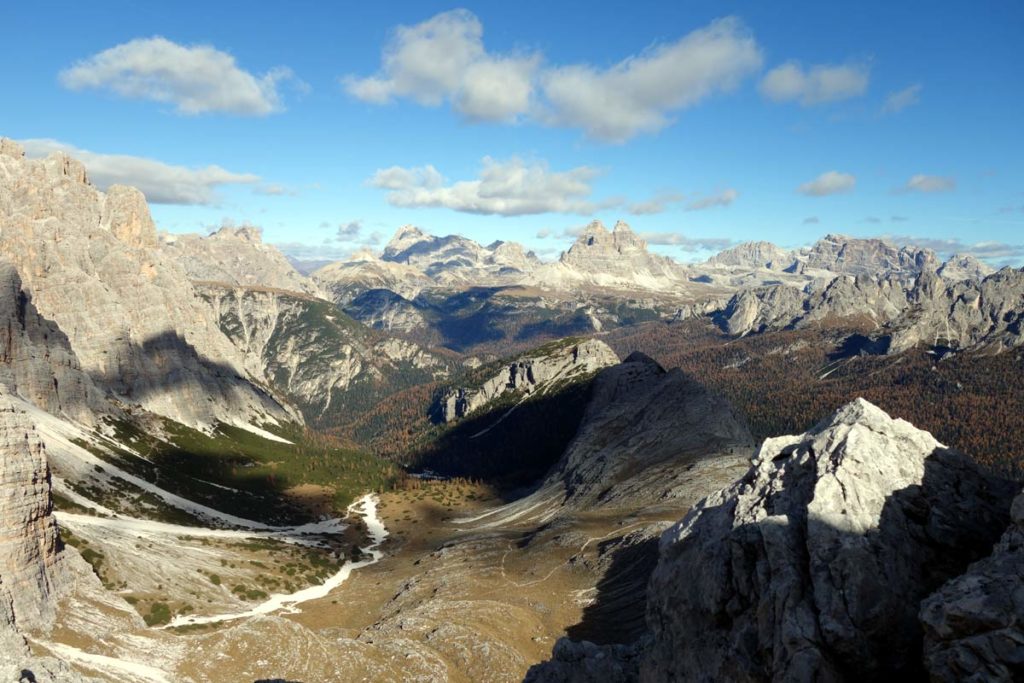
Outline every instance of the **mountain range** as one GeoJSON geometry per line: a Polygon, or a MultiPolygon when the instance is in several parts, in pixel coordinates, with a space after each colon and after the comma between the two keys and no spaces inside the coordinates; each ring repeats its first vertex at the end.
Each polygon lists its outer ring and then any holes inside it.
{"type": "Polygon", "coordinates": [[[627,224],[590,223],[557,261],[546,263],[514,242],[479,243],[404,226],[378,254],[365,251],[304,274],[252,226],[224,227],[209,235],[160,233],[141,192],[122,185],[96,190],[81,163],[62,153],[31,161],[14,142],[0,138],[0,678],[22,681],[431,680],[479,681],[846,680],[1013,680],[1024,671],[1023,545],[1024,269],[993,269],[965,254],[942,261],[930,250],[834,235],[792,251],[762,241],[734,246],[703,263],[682,264],[655,253],[627,224]]]}

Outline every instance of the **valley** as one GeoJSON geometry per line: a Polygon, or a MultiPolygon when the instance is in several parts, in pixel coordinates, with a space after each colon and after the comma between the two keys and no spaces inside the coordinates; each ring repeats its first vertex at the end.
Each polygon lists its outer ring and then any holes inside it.
{"type": "Polygon", "coordinates": [[[706,261],[683,264],[654,252],[627,223],[590,222],[556,261],[546,261],[512,241],[487,244],[402,226],[380,252],[362,252],[302,274],[252,227],[223,227],[205,236],[159,232],[141,192],[125,186],[96,189],[81,163],[61,152],[30,160],[16,142],[0,140],[0,550],[0,675],[42,682],[519,681],[554,683],[732,679],[845,680],[847,676],[950,679],[962,673],[961,647],[995,671],[1016,671],[1003,640],[1021,638],[1011,609],[994,636],[984,613],[959,621],[945,609],[973,610],[971,571],[1012,592],[1024,454],[1020,378],[1024,372],[1023,271],[882,240],[831,235],[792,251],[763,242],[734,246],[706,261]],[[899,594],[879,584],[879,575],[900,577],[899,594]]]}

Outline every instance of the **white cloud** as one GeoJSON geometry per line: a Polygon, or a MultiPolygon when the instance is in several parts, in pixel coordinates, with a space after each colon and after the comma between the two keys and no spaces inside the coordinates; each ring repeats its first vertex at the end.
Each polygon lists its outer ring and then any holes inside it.
{"type": "Polygon", "coordinates": [[[954,190],[956,186],[956,182],[954,178],[921,174],[917,174],[912,176],[900,190],[904,192],[914,192],[929,193],[948,192],[954,190]]]}
{"type": "Polygon", "coordinates": [[[543,90],[549,110],[544,119],[551,124],[583,128],[588,137],[608,142],[622,142],[639,134],[655,132],[669,125],[671,113],[694,105],[717,91],[731,91],[747,76],[759,69],[762,63],[761,53],[753,37],[736,18],[724,18],[692,32],[675,42],[656,46],[639,55],[629,57],[607,69],[600,70],[588,65],[572,65],[547,70],[542,77],[543,90]]]}
{"type": "Polygon", "coordinates": [[[582,128],[589,137],[609,142],[622,142],[641,133],[655,132],[670,124],[672,113],[693,105],[714,93],[734,89],[743,78],[757,71],[762,65],[761,52],[749,31],[735,18],[720,19],[677,40],[654,46],[604,69],[582,64],[543,68],[540,53],[500,54],[488,52],[482,43],[483,28],[478,18],[467,10],[451,10],[413,26],[398,26],[384,47],[379,73],[363,78],[350,75],[342,79],[343,86],[354,97],[375,105],[406,97],[424,106],[438,106],[447,101],[468,120],[511,122],[527,116],[543,124],[582,128]]]}
{"type": "Polygon", "coordinates": [[[720,192],[702,197],[697,198],[689,203],[686,208],[687,211],[693,211],[706,209],[716,207],[724,207],[730,205],[738,198],[739,194],[735,189],[729,188],[720,192]]]}
{"type": "Polygon", "coordinates": [[[372,186],[388,190],[387,200],[391,205],[406,208],[441,207],[467,213],[512,216],[546,213],[588,213],[607,204],[594,204],[588,198],[591,192],[590,182],[600,174],[599,170],[584,166],[561,172],[552,172],[544,162],[528,163],[516,158],[501,162],[485,156],[479,178],[446,184],[440,173],[432,166],[413,168],[394,167],[378,170],[368,182],[372,186]]]}
{"type": "Polygon", "coordinates": [[[269,196],[298,196],[298,191],[280,184],[265,184],[254,187],[254,191],[258,194],[269,196]]]}
{"type": "Polygon", "coordinates": [[[799,101],[804,107],[847,99],[861,95],[867,90],[869,79],[869,68],[862,64],[832,65],[815,65],[806,71],[798,62],[790,61],[769,71],[762,79],[759,88],[764,96],[774,101],[799,101]]]}
{"type": "Polygon", "coordinates": [[[632,203],[628,207],[629,213],[635,215],[651,215],[661,213],[667,209],[669,204],[677,203],[685,199],[682,194],[675,192],[662,192],[645,201],[632,203]]]}
{"type": "Polygon", "coordinates": [[[834,171],[828,171],[820,175],[814,180],[801,184],[796,191],[809,196],[823,196],[851,191],[854,187],[856,182],[855,175],[834,171]]]}
{"type": "Polygon", "coordinates": [[[552,231],[547,228],[541,228],[536,234],[536,239],[546,239],[552,235],[552,231]]]}
{"type": "Polygon", "coordinates": [[[883,114],[897,113],[908,107],[918,103],[920,94],[923,87],[921,84],[915,84],[901,90],[890,93],[887,97],[882,109],[883,114]]]}
{"type": "Polygon", "coordinates": [[[679,246],[684,252],[709,251],[719,251],[733,245],[732,239],[711,237],[703,238],[691,238],[679,233],[671,232],[644,232],[639,235],[650,244],[659,245],[679,246]]]}
{"type": "Polygon", "coordinates": [[[173,165],[147,158],[127,155],[94,153],[53,139],[29,139],[21,141],[27,156],[35,158],[42,157],[56,151],[62,151],[79,160],[85,165],[90,179],[99,189],[104,190],[114,184],[132,185],[142,191],[150,203],[197,205],[215,204],[219,201],[215,191],[218,186],[234,184],[254,184],[260,182],[260,177],[253,174],[232,172],[215,165],[195,168],[173,165]]]}
{"type": "MultiPolygon", "coordinates": [[[[71,90],[108,89],[126,98],[151,100],[175,105],[178,113],[192,115],[210,112],[222,112],[242,115],[263,116],[283,109],[278,87],[281,82],[296,79],[288,67],[275,67],[259,77],[238,67],[233,56],[208,45],[181,45],[158,36],[133,40],[105,50],[78,62],[61,72],[59,77],[62,84],[71,90]]],[[[299,88],[309,88],[299,81],[299,88]]]]}
{"type": "Polygon", "coordinates": [[[439,14],[415,26],[398,26],[384,48],[380,73],[367,78],[348,76],[342,79],[345,89],[356,98],[375,104],[383,104],[399,97],[407,97],[425,106],[436,106],[449,100],[459,112],[470,120],[501,121],[513,120],[529,108],[533,90],[533,76],[541,61],[538,55],[489,55],[482,44],[483,28],[478,18],[469,10],[458,9],[439,14]]]}

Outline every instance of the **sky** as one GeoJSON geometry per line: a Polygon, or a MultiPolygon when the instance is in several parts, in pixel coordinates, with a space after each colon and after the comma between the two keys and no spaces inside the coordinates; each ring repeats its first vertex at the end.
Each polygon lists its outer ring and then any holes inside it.
{"type": "Polygon", "coordinates": [[[684,261],[700,259],[737,242],[764,239],[790,248],[810,243],[829,232],[878,237],[949,252],[972,252],[996,265],[1024,263],[1024,3],[1014,0],[985,2],[620,2],[480,2],[464,6],[439,3],[207,2],[15,2],[5,9],[5,38],[0,43],[0,134],[22,142],[31,157],[62,149],[83,160],[97,187],[123,182],[143,189],[160,230],[203,233],[224,225],[257,225],[267,241],[296,257],[334,259],[366,247],[378,249],[405,223],[435,234],[461,234],[486,244],[498,239],[520,241],[545,258],[554,258],[590,220],[626,221],[658,251],[684,261]]]}

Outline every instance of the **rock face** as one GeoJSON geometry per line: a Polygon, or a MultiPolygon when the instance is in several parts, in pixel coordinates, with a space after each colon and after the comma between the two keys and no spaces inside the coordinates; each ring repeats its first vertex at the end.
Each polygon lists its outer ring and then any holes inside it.
{"type": "Polygon", "coordinates": [[[649,585],[648,622],[654,640],[641,665],[641,681],[879,680],[921,675],[922,632],[916,617],[923,598],[987,553],[1004,525],[1013,489],[984,475],[966,457],[944,448],[929,435],[858,398],[803,436],[766,439],[745,478],[704,500],[661,538],[660,560],[649,585]]]}
{"type": "Polygon", "coordinates": [[[712,393],[677,368],[667,372],[651,359],[640,353],[634,353],[620,364],[604,369],[595,379],[591,397],[578,432],[562,458],[547,477],[548,483],[557,483],[564,489],[565,503],[581,508],[622,505],[648,505],[687,495],[687,485],[708,470],[719,470],[746,463],[753,441],[744,419],[725,398],[712,393]]]}
{"type": "Polygon", "coordinates": [[[583,376],[618,362],[618,357],[605,343],[595,340],[587,340],[577,343],[560,343],[550,350],[540,349],[538,355],[520,358],[477,386],[451,389],[440,399],[437,413],[444,422],[450,422],[466,416],[507,394],[518,392],[527,394],[545,390],[555,383],[583,376]]]}
{"type": "Polygon", "coordinates": [[[410,266],[419,270],[434,282],[442,285],[465,284],[481,285],[515,281],[530,273],[541,264],[539,260],[532,252],[526,252],[519,244],[499,241],[485,247],[472,240],[456,235],[440,237],[427,234],[415,226],[407,225],[399,229],[384,249],[381,257],[383,261],[410,266]]]}
{"type": "Polygon", "coordinates": [[[0,257],[0,388],[10,394],[15,394],[53,414],[64,415],[82,423],[90,424],[94,421],[96,411],[102,411],[105,406],[103,395],[83,370],[66,337],[56,324],[42,317],[36,309],[29,296],[22,289],[21,280],[12,264],[0,257]]]}
{"type": "Polygon", "coordinates": [[[89,185],[82,164],[58,152],[43,160],[26,160],[17,146],[7,141],[0,156],[0,253],[12,262],[22,279],[24,291],[41,315],[59,325],[83,368],[97,386],[126,402],[195,427],[217,421],[294,419],[278,401],[259,387],[263,379],[246,373],[242,356],[221,332],[207,306],[196,295],[185,272],[156,247],[156,232],[141,194],[129,188],[113,188],[105,195],[89,185]]]}
{"type": "Polygon", "coordinates": [[[994,269],[971,255],[954,254],[935,271],[942,278],[953,282],[965,280],[980,280],[992,274],[994,269]]]}
{"type": "MultiPolygon", "coordinates": [[[[70,557],[60,541],[53,511],[49,469],[46,461],[45,448],[27,415],[18,406],[19,402],[0,389],[0,681],[35,681],[39,683],[83,683],[87,680],[70,669],[66,663],[50,658],[42,658],[31,655],[23,634],[27,630],[46,631],[52,627],[58,601],[70,591],[83,569],[72,564],[72,560],[84,565],[78,557],[70,557]]],[[[85,580],[95,582],[95,577],[88,574],[85,580]]]]}
{"type": "Polygon", "coordinates": [[[780,285],[742,290],[733,297],[717,317],[721,327],[730,334],[739,336],[771,329],[799,328],[828,321],[847,319],[866,319],[879,324],[887,322],[899,316],[906,307],[908,294],[901,282],[893,275],[877,278],[866,275],[851,276],[843,275],[826,282],[817,281],[801,289],[787,285],[780,285]]]}
{"type": "Polygon", "coordinates": [[[923,602],[920,617],[924,630],[924,662],[931,680],[941,683],[1021,680],[1024,675],[1024,494],[1017,496],[1011,509],[1011,524],[995,547],[991,556],[973,564],[965,574],[949,582],[923,602]]]}
{"type": "Polygon", "coordinates": [[[300,274],[277,248],[263,243],[261,229],[250,226],[237,227],[224,227],[208,236],[192,234],[159,234],[161,249],[178,263],[192,280],[219,282],[237,286],[256,286],[293,291],[316,296],[321,295],[321,291],[314,281],[300,274]]]}
{"type": "Polygon", "coordinates": [[[64,559],[52,507],[50,476],[43,445],[28,418],[6,394],[0,393],[0,511],[0,627],[36,628],[47,624],[53,619],[56,600],[67,579],[62,564],[64,559]]]}
{"type": "Polygon", "coordinates": [[[414,343],[385,337],[350,318],[328,302],[299,294],[263,288],[226,287],[212,284],[197,284],[198,291],[210,304],[224,332],[244,354],[251,372],[266,376],[277,389],[302,408],[305,418],[315,422],[348,410],[365,407],[357,401],[378,400],[396,390],[446,374],[448,363],[414,343]]]}
{"type": "Polygon", "coordinates": [[[755,241],[741,244],[723,251],[707,260],[710,265],[747,269],[764,269],[778,271],[783,271],[792,267],[795,261],[795,257],[792,253],[766,241],[755,241]]]}
{"type": "Polygon", "coordinates": [[[933,251],[909,246],[897,247],[883,240],[877,239],[855,239],[843,235],[829,234],[814,244],[800,256],[807,267],[827,270],[832,272],[853,275],[867,274],[872,275],[893,273],[913,276],[925,270],[934,270],[939,264],[937,257],[933,251]]]}
{"type": "Polygon", "coordinates": [[[892,324],[892,352],[898,352],[920,343],[958,348],[983,347],[994,350],[1017,347],[1024,342],[1024,269],[1005,268],[980,281],[966,280],[951,283],[932,273],[923,273],[908,295],[909,305],[903,315],[892,324]]]}
{"type": "Polygon", "coordinates": [[[433,280],[416,266],[382,260],[369,251],[361,251],[347,261],[332,263],[315,271],[312,277],[325,292],[329,298],[339,305],[347,305],[365,292],[387,291],[408,299],[413,298],[426,287],[433,285],[433,280]]]}
{"type": "Polygon", "coordinates": [[[593,221],[583,231],[569,250],[564,252],[557,263],[547,265],[533,276],[537,283],[557,289],[583,284],[600,287],[630,289],[669,290],[687,283],[686,270],[672,259],[648,252],[646,242],[621,221],[617,222],[612,231],[608,231],[600,221],[593,221]]]}

